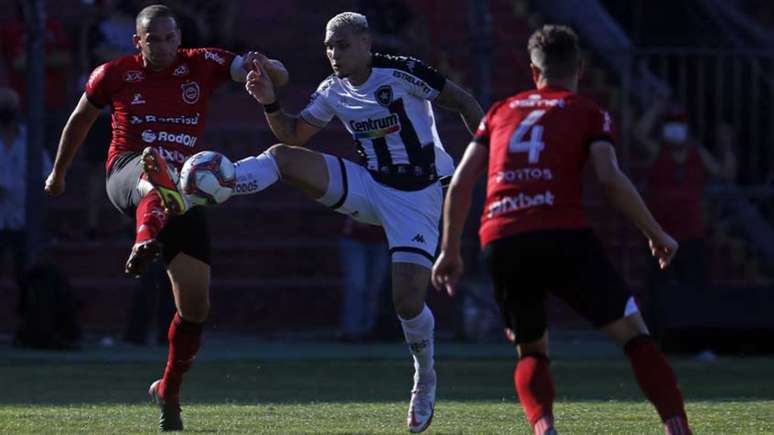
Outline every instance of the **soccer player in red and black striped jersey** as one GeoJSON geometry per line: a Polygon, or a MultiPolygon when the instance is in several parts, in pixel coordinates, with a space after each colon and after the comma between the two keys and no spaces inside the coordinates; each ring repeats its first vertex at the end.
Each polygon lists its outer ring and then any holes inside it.
{"type": "Polygon", "coordinates": [[[84,93],[63,130],[54,167],[46,182],[45,190],[53,196],[64,193],[67,170],[102,107],[112,107],[112,137],[106,164],[108,197],[116,208],[126,215],[136,218],[136,239],[125,268],[130,275],[139,275],[154,256],[163,255],[178,308],[169,328],[169,354],[163,377],[151,385],[150,393],[161,405],[161,430],[182,430],[183,426],[180,416],[180,391],[183,375],[190,367],[199,349],[202,326],[209,312],[210,242],[203,210],[192,209],[184,215],[168,217],[170,206],[162,200],[175,185],[167,166],[180,167],[186,158],[200,150],[209,97],[214,89],[230,80],[244,82],[255,61],[261,62],[273,84],[278,86],[287,82],[287,72],[281,64],[251,52],[243,57],[222,49],[210,48],[180,49],[181,34],[176,19],[165,5],[152,5],[143,9],[136,18],[136,34],[132,37],[139,53],[117,59],[97,67],[91,75],[84,93]]]}
{"type": "Polygon", "coordinates": [[[554,387],[549,368],[547,323],[544,299],[550,291],[608,335],[623,348],[643,392],[655,406],[669,434],[690,434],[682,396],[673,370],[650,336],[630,290],[608,260],[599,242],[587,225],[582,205],[582,170],[589,161],[613,205],[638,227],[649,242],[652,253],[662,269],[668,266],[679,246],[654,219],[630,181],[619,169],[614,149],[615,138],[610,116],[591,101],[576,94],[581,66],[577,37],[573,30],[564,26],[545,25],[530,37],[528,46],[536,89],[521,93],[494,104],[485,117],[454,175],[445,204],[442,249],[433,269],[433,284],[452,293],[463,268],[460,252],[460,239],[476,179],[488,168],[487,196],[480,227],[480,237],[495,295],[520,358],[514,373],[515,387],[534,434],[555,434],[553,410],[554,387]]]}

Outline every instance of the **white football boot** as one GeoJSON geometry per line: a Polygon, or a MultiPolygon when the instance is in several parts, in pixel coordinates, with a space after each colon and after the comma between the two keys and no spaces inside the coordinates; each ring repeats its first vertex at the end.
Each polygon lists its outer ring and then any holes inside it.
{"type": "Polygon", "coordinates": [[[434,407],[436,395],[436,372],[433,370],[420,378],[417,372],[414,376],[414,387],[411,392],[411,398],[408,411],[407,422],[409,432],[414,433],[419,433],[425,431],[431,424],[434,413],[434,407]]]}

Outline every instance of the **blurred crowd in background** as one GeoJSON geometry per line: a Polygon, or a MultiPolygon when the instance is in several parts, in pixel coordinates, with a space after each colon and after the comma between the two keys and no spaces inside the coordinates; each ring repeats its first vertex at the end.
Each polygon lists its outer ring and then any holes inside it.
{"type": "MultiPolygon", "coordinates": [[[[283,97],[290,106],[301,107],[318,82],[329,73],[322,44],[324,22],[339,11],[356,10],[368,16],[376,51],[419,57],[472,90],[483,105],[531,87],[525,41],[533,29],[546,22],[570,23],[578,32],[587,55],[581,91],[612,112],[618,130],[621,165],[641,189],[657,219],[682,245],[671,270],[659,272],[634,228],[604,208],[602,195],[593,189],[586,192],[587,208],[596,231],[612,251],[613,259],[640,296],[651,328],[660,336],[681,341],[676,331],[744,329],[774,330],[766,310],[774,308],[774,202],[772,198],[774,172],[774,4],[761,0],[614,1],[610,0],[479,1],[397,0],[252,2],[244,0],[203,1],[166,1],[178,16],[184,47],[216,46],[238,52],[256,49],[285,62],[292,80],[283,97]]],[[[27,60],[24,1],[4,0],[0,15],[0,198],[0,247],[4,252],[0,293],[4,302],[0,330],[14,335],[19,345],[72,348],[84,331],[112,334],[133,343],[165,342],[166,329],[152,326],[157,311],[162,325],[173,306],[167,280],[159,265],[137,282],[121,275],[123,251],[132,234],[131,224],[110,211],[103,184],[104,162],[112,131],[107,109],[83,145],[66,197],[46,202],[46,248],[33,253],[27,251],[24,210],[25,110],[27,60]],[[50,331],[26,331],[25,318],[50,316],[50,331]]],[[[234,213],[213,215],[215,247],[212,324],[224,331],[310,333],[322,331],[345,342],[397,338],[399,332],[389,306],[386,246],[380,228],[363,226],[337,216],[317,219],[327,212],[280,189],[234,202],[234,213]],[[250,263],[275,263],[276,276],[261,275],[250,263]],[[299,251],[312,258],[326,258],[306,267],[299,251]]],[[[135,13],[154,1],[122,0],[45,1],[45,76],[44,165],[49,165],[67,116],[80,96],[89,73],[100,64],[137,51],[132,42],[135,13]]],[[[435,294],[430,299],[439,315],[439,334],[452,338],[482,340],[499,338],[501,323],[479,264],[475,210],[467,230],[465,291],[454,301],[435,294]]],[[[235,83],[216,96],[205,146],[237,158],[275,143],[259,110],[235,83]]],[[[470,137],[458,124],[437,113],[442,140],[457,159],[470,137]]],[[[350,137],[335,128],[313,144],[344,156],[354,153],[350,137]]],[[[580,321],[557,307],[551,315],[558,327],[584,327],[580,321]]]]}

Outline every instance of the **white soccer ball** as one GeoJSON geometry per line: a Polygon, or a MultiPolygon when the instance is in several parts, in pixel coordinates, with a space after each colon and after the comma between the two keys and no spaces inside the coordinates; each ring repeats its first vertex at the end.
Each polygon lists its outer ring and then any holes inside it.
{"type": "Polygon", "coordinates": [[[184,164],[181,171],[179,185],[181,189],[189,198],[194,205],[211,205],[223,203],[232,195],[236,184],[234,164],[228,158],[221,154],[213,151],[202,151],[190,157],[184,164]]]}

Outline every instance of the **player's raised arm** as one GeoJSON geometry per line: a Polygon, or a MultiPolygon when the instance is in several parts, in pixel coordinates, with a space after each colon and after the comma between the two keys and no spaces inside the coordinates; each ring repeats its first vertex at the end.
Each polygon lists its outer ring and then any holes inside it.
{"type": "Polygon", "coordinates": [[[601,184],[605,187],[607,195],[612,205],[629,219],[645,236],[649,240],[652,255],[657,258],[661,269],[666,268],[676,253],[678,246],[677,242],[665,232],[651,214],[638,192],[629,179],[619,168],[615,151],[612,145],[606,141],[597,141],[591,144],[590,152],[592,165],[601,184]]]}
{"type": "Polygon", "coordinates": [[[69,119],[63,130],[61,135],[53,168],[46,180],[44,189],[48,194],[56,196],[62,194],[65,190],[65,181],[66,173],[70,166],[77,151],[83,142],[92,125],[100,113],[99,109],[89,102],[85,93],[84,93],[69,119]]]}
{"type": "Polygon", "coordinates": [[[247,80],[247,76],[250,71],[256,69],[255,62],[258,62],[264,69],[274,86],[278,88],[286,85],[289,80],[289,74],[283,63],[278,60],[269,58],[263,54],[255,51],[250,51],[243,56],[237,56],[231,64],[231,75],[233,80],[239,82],[243,83],[247,80]]]}
{"type": "Polygon", "coordinates": [[[654,160],[658,154],[660,147],[658,139],[653,136],[653,132],[657,119],[662,116],[667,109],[668,99],[662,95],[658,95],[643,115],[641,119],[635,124],[634,135],[635,141],[638,145],[646,154],[647,159],[654,160]]]}
{"type": "Polygon", "coordinates": [[[466,218],[471,204],[472,192],[477,180],[484,171],[488,157],[488,147],[474,141],[470,143],[451,181],[444,206],[443,233],[440,253],[432,271],[432,283],[437,290],[445,289],[450,296],[455,294],[454,284],[463,273],[464,267],[460,253],[460,242],[466,218]]]}
{"type": "Polygon", "coordinates": [[[467,128],[473,135],[484,114],[483,110],[477,100],[471,95],[454,82],[447,80],[441,92],[433,102],[442,108],[460,113],[467,128]]]}
{"type": "Polygon", "coordinates": [[[305,145],[313,135],[322,129],[304,121],[299,115],[289,114],[281,108],[275,92],[275,84],[265,66],[256,59],[253,63],[254,69],[247,74],[246,91],[264,106],[266,118],[273,133],[280,141],[290,145],[299,146],[305,145]]]}

